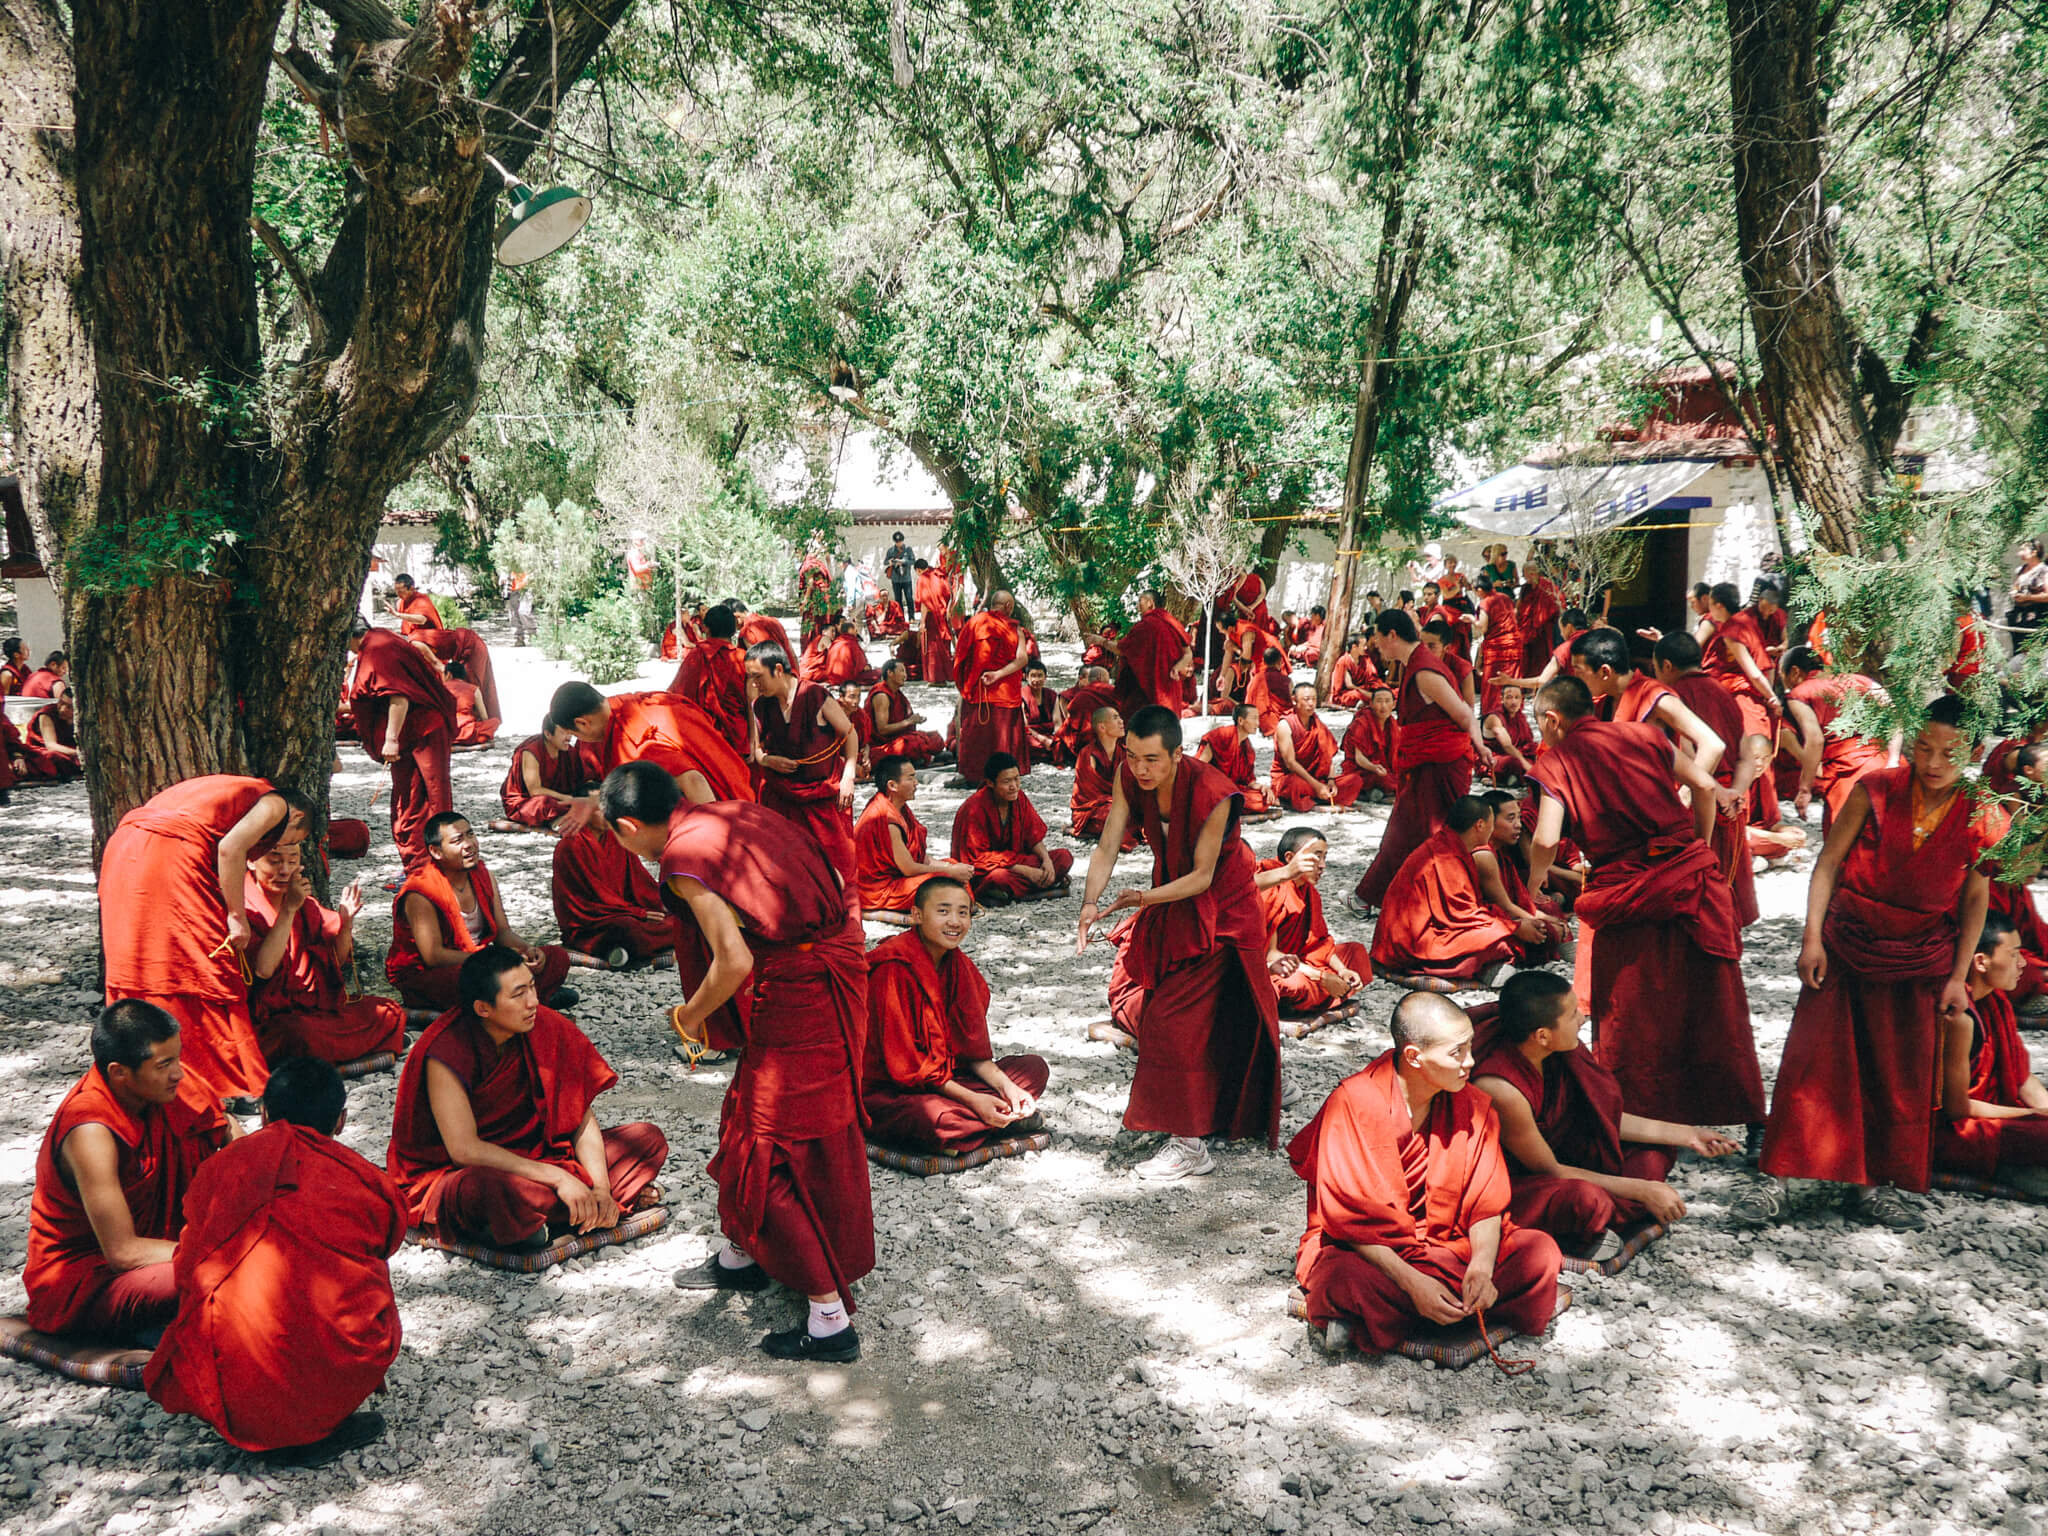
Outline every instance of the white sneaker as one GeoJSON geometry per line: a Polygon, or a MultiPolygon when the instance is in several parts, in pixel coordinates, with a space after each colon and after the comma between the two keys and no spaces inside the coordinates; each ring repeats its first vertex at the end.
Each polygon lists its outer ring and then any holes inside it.
{"type": "Polygon", "coordinates": [[[1170,1139],[1158,1153],[1135,1169],[1136,1177],[1145,1182],[1170,1182],[1192,1177],[1206,1176],[1214,1172],[1215,1164],[1205,1143],[1175,1137],[1170,1139]]]}
{"type": "Polygon", "coordinates": [[[1290,1107],[1301,1098],[1301,1090],[1298,1084],[1286,1080],[1283,1076],[1281,1088],[1280,1103],[1282,1108],[1290,1107]]]}

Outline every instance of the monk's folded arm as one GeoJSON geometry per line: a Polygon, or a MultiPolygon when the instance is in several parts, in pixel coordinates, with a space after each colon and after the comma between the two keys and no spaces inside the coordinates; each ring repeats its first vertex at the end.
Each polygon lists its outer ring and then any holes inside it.
{"type": "Polygon", "coordinates": [[[467,1091],[451,1069],[437,1060],[428,1060],[426,1075],[429,1103],[443,1146],[455,1166],[491,1169],[523,1177],[556,1189],[567,1175],[562,1169],[530,1160],[482,1139],[477,1131],[472,1106],[467,1091]]]}
{"type": "Polygon", "coordinates": [[[609,1198],[611,1194],[608,1163],[602,1129],[592,1108],[588,1109],[572,1140],[572,1147],[578,1162],[588,1176],[592,1190],[601,1196],[609,1198]]]}
{"type": "Polygon", "coordinates": [[[1489,847],[1472,850],[1472,858],[1481,891],[1488,904],[1517,922],[1540,915],[1525,911],[1512,901],[1501,874],[1497,858],[1489,847]]]}
{"type": "Polygon", "coordinates": [[[132,1213],[122,1189],[119,1174],[119,1149],[111,1130],[96,1122],[79,1125],[64,1139],[58,1156],[76,1189],[103,1257],[115,1272],[126,1272],[173,1259],[176,1245],[171,1240],[141,1238],[135,1233],[132,1213]]]}

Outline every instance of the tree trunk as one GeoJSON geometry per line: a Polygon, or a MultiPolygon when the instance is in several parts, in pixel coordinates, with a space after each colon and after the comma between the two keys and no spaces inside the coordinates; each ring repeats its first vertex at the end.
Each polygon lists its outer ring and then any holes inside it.
{"type": "Polygon", "coordinates": [[[1864,404],[1854,364],[1854,336],[1842,302],[1824,184],[1827,117],[1821,58],[1826,23],[1818,0],[1726,0],[1731,37],[1731,100],[1738,246],[1767,407],[1778,438],[1776,446],[1795,495],[1811,512],[1818,541],[1838,554],[1862,553],[1859,516],[1883,483],[1888,469],[1864,404]]]}

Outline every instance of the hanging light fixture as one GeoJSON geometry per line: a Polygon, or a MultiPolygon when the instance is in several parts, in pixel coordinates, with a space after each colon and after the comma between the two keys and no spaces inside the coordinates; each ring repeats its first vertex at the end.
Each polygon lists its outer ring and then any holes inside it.
{"type": "Polygon", "coordinates": [[[500,174],[513,206],[494,232],[494,246],[497,262],[506,267],[519,267],[546,258],[570,242],[584,226],[592,210],[592,200],[571,186],[561,184],[537,191],[506,170],[498,161],[486,154],[486,162],[500,174]]]}

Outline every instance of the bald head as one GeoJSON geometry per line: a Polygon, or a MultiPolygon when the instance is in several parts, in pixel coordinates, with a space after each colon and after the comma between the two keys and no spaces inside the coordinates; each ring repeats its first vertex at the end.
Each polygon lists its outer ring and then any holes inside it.
{"type": "Polygon", "coordinates": [[[1473,1025],[1467,1014],[1446,996],[1431,992],[1415,991],[1409,993],[1396,1005],[1390,1020],[1393,1047],[1398,1058],[1411,1044],[1425,1051],[1432,1047],[1471,1037],[1473,1025]]]}

